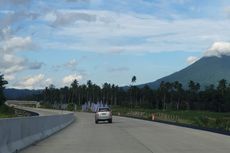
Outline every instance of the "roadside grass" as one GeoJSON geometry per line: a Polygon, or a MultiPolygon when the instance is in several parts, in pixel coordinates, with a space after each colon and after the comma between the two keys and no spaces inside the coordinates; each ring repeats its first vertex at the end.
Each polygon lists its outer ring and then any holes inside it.
{"type": "Polygon", "coordinates": [[[141,118],[143,119],[152,120],[152,116],[154,113],[154,120],[171,122],[173,123],[177,123],[196,126],[201,127],[210,128],[227,131],[230,131],[230,112],[226,113],[211,112],[205,111],[188,111],[190,110],[178,111],[158,110],[138,108],[130,108],[116,106],[112,108],[114,116],[115,115],[125,116],[132,117],[141,118]]]}
{"type": "Polygon", "coordinates": [[[0,106],[0,118],[9,118],[16,117],[15,112],[14,114],[14,109],[9,107],[5,105],[1,105],[3,106],[0,106]]]}

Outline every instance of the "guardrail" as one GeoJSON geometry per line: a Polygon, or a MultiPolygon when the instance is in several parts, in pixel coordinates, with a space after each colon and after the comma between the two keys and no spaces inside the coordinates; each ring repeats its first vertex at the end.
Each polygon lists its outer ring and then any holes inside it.
{"type": "Polygon", "coordinates": [[[15,118],[4,119],[0,119],[0,153],[15,153],[22,149],[47,137],[62,129],[70,124],[75,120],[74,113],[69,113],[67,114],[63,114],[44,116],[19,117],[15,118]]]}

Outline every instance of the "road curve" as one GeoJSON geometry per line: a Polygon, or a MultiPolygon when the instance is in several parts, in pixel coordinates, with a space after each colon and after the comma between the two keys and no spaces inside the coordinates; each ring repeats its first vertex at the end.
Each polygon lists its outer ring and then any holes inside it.
{"type": "Polygon", "coordinates": [[[12,100],[8,100],[7,102],[6,100],[6,105],[13,106],[14,108],[21,109],[27,111],[35,112],[39,114],[39,116],[47,116],[54,115],[67,114],[72,112],[69,111],[59,110],[49,109],[37,108],[29,107],[25,107],[21,104],[35,104],[38,102],[34,101],[22,101],[12,100]]]}
{"type": "Polygon", "coordinates": [[[230,137],[224,135],[181,127],[159,123],[121,117],[114,117],[114,124],[94,124],[94,114],[84,113],[76,113],[77,120],[67,128],[52,136],[38,143],[23,150],[22,153],[97,153],[229,153],[230,149],[230,137]]]}
{"type": "Polygon", "coordinates": [[[21,109],[26,111],[35,112],[39,114],[39,116],[47,116],[58,115],[71,113],[73,113],[69,111],[59,110],[48,109],[38,108],[27,107],[19,106],[15,106],[15,108],[21,109]]]}

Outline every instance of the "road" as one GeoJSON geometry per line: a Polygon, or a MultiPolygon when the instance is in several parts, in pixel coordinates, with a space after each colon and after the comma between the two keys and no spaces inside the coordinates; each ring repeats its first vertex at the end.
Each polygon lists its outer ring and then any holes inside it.
{"type": "Polygon", "coordinates": [[[230,149],[230,137],[224,135],[203,131],[159,123],[140,120],[121,117],[113,117],[114,123],[112,124],[107,124],[103,123],[99,124],[94,124],[94,114],[84,113],[76,113],[77,120],[68,127],[54,135],[38,143],[23,150],[22,153],[229,153],[230,149]]]}
{"type": "Polygon", "coordinates": [[[10,105],[16,108],[25,110],[35,112],[39,114],[39,116],[47,116],[51,115],[66,114],[71,112],[67,111],[61,110],[63,111],[57,110],[48,109],[36,108],[28,107],[24,107],[23,104],[35,104],[38,102],[34,101],[21,101],[13,100],[9,100],[5,102],[7,103],[5,104],[10,105]]]}

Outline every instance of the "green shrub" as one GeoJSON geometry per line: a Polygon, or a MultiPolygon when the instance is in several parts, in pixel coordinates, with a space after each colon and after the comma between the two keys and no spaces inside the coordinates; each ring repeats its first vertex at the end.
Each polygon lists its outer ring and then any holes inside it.
{"type": "Polygon", "coordinates": [[[67,107],[67,110],[70,111],[74,111],[74,104],[73,103],[69,103],[67,107]]]}

